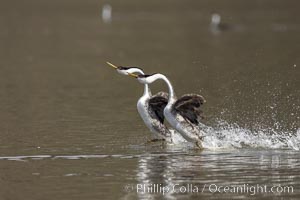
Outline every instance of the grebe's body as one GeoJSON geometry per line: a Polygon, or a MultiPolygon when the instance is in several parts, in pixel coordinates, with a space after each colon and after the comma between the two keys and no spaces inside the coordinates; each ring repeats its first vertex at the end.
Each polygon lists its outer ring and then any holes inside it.
{"type": "Polygon", "coordinates": [[[191,94],[183,95],[181,98],[177,99],[171,83],[164,75],[160,74],[154,74],[152,75],[143,75],[135,76],[138,80],[140,82],[144,84],[149,84],[159,79],[163,80],[167,84],[169,92],[168,102],[164,110],[164,115],[166,119],[174,129],[178,131],[182,136],[186,140],[195,144],[200,148],[202,148],[202,140],[203,134],[199,126],[199,122],[202,117],[203,119],[202,112],[200,106],[205,102],[204,98],[200,95],[196,94],[191,94]]]}
{"type": "MultiPolygon", "coordinates": [[[[180,114],[180,107],[176,102],[172,104],[168,102],[168,104],[164,110],[164,114],[167,120],[170,124],[173,127],[180,133],[181,133],[182,137],[188,141],[194,143],[195,141],[198,147],[202,144],[200,143],[202,140],[203,134],[200,129],[198,121],[189,120],[189,119],[183,115],[188,113],[184,113],[180,114]]],[[[186,97],[191,99],[200,97],[198,99],[203,98],[199,95],[193,94],[182,96],[177,102],[181,100],[181,99],[186,97]]],[[[200,106],[203,103],[199,103],[199,108],[200,106]]]]}
{"type": "Polygon", "coordinates": [[[154,135],[154,139],[163,139],[169,142],[172,142],[171,133],[169,129],[164,125],[164,121],[163,112],[164,108],[167,104],[167,94],[163,92],[160,92],[153,96],[151,96],[151,92],[147,93],[149,94],[145,94],[138,100],[137,104],[137,108],[139,113],[145,124],[154,135]]]}

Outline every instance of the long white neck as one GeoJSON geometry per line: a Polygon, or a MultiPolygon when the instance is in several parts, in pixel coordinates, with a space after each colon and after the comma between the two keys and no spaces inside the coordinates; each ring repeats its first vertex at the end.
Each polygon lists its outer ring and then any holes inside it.
{"type": "Polygon", "coordinates": [[[168,103],[173,103],[176,99],[175,93],[172,85],[168,78],[165,75],[161,74],[156,74],[150,77],[147,78],[150,79],[148,78],[153,79],[152,81],[150,80],[152,82],[159,79],[163,80],[167,85],[168,86],[169,94],[169,98],[168,103]]]}
{"type": "MultiPolygon", "coordinates": [[[[132,73],[139,73],[143,75],[144,75],[144,73],[141,69],[137,68],[131,68],[127,70],[127,72],[132,73]]],[[[151,95],[151,92],[149,87],[148,84],[144,84],[144,92],[143,96],[146,95],[151,95]]]]}

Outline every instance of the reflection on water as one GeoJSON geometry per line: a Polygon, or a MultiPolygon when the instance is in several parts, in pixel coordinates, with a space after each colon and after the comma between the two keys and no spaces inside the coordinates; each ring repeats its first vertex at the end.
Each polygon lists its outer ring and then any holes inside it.
{"type": "MultiPolygon", "coordinates": [[[[96,185],[89,185],[90,189],[97,189],[98,185],[102,181],[110,180],[116,185],[120,193],[115,196],[122,196],[122,199],[154,199],[162,197],[166,199],[197,199],[201,197],[213,199],[251,198],[258,199],[264,197],[284,199],[288,198],[297,197],[299,186],[299,157],[297,152],[289,150],[253,150],[249,149],[226,151],[204,151],[200,153],[196,151],[182,151],[182,149],[174,147],[168,147],[160,152],[148,152],[143,154],[111,155],[63,155],[59,156],[43,155],[0,157],[0,161],[6,160],[21,165],[25,166],[24,162],[31,165],[39,166],[43,163],[47,163],[51,166],[60,166],[62,170],[49,172],[38,169],[33,170],[29,176],[36,177],[40,177],[39,184],[45,184],[45,181],[52,183],[56,179],[60,179],[65,182],[69,177],[72,181],[79,178],[85,181],[96,179],[96,185]],[[109,166],[114,166],[120,159],[126,161],[123,163],[134,163],[133,174],[128,173],[128,168],[121,167],[117,170],[106,168],[109,166]],[[226,186],[231,187],[239,187],[239,192],[232,192],[222,193],[222,190],[216,191],[216,187],[222,188],[226,186]],[[277,192],[270,192],[272,186],[285,188],[290,187],[290,190],[286,190],[277,192]],[[85,164],[85,162],[90,164],[97,163],[95,169],[91,166],[85,164]],[[126,178],[118,183],[114,182],[120,178],[126,178]],[[159,192],[158,188],[165,188],[164,192],[159,192]],[[255,189],[260,187],[267,188],[263,190],[255,189]],[[75,163],[78,167],[72,167],[75,163]],[[24,161],[19,163],[15,161],[24,161]]],[[[65,193],[72,192],[70,187],[65,187],[65,193]]],[[[78,193],[77,199],[81,199],[85,195],[78,193]]],[[[73,187],[80,189],[80,185],[75,184],[73,187]]],[[[103,191],[102,187],[97,190],[103,191]]],[[[60,196],[62,191],[59,191],[60,196]]]]}
{"type": "MultiPolygon", "coordinates": [[[[196,199],[200,196],[212,197],[212,199],[228,199],[246,197],[251,197],[259,199],[262,197],[271,197],[275,195],[262,192],[248,191],[241,192],[237,194],[222,194],[215,191],[215,185],[220,186],[236,186],[247,185],[247,187],[260,185],[265,186],[269,189],[274,185],[289,186],[293,186],[294,192],[299,188],[299,168],[298,157],[296,153],[291,151],[264,151],[242,150],[244,151],[226,152],[203,152],[201,155],[197,154],[153,154],[143,155],[139,160],[139,170],[137,174],[138,185],[145,185],[149,187],[160,184],[171,189],[162,196],[162,192],[152,192],[146,189],[140,189],[138,196],[142,199],[151,199],[155,197],[163,196],[167,199],[175,199],[178,195],[185,199],[196,199]],[[189,189],[180,191],[179,187],[189,188],[189,189]],[[194,186],[194,193],[190,188],[194,186]]],[[[296,195],[291,192],[288,194],[275,194],[281,198],[292,197],[296,195]]]]}
{"type": "MultiPolygon", "coordinates": [[[[294,187],[294,194],[274,193],[252,195],[243,193],[237,194],[211,194],[207,189],[202,193],[168,193],[163,196],[168,199],[197,199],[201,196],[206,199],[233,199],[248,197],[255,199],[299,199],[299,138],[300,132],[299,47],[299,1],[294,0],[278,1],[213,1],[209,0],[197,1],[139,1],[135,0],[106,2],[102,1],[47,1],[30,0],[26,1],[4,1],[0,8],[0,111],[0,199],[147,199],[162,198],[162,194],[142,193],[127,190],[138,184],[188,185],[194,184],[200,187],[206,184],[240,184],[290,185],[294,187]],[[148,73],[161,72],[171,79],[177,94],[198,93],[204,96],[207,102],[204,108],[208,130],[205,140],[206,150],[201,152],[184,145],[147,144],[150,135],[136,111],[136,101],[142,94],[142,86],[134,80],[118,75],[105,65],[106,60],[127,66],[141,66],[148,73]],[[221,16],[221,21],[216,27],[218,34],[214,34],[211,25],[212,12],[221,16]]],[[[167,89],[163,83],[156,83],[152,88],[153,92],[167,89]]]]}

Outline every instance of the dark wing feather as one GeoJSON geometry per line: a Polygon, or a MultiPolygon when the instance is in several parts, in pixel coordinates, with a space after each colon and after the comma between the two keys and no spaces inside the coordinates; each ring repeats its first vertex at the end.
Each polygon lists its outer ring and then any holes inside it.
{"type": "Polygon", "coordinates": [[[194,124],[198,125],[199,123],[199,119],[202,119],[203,117],[202,113],[204,112],[199,108],[205,103],[205,99],[200,95],[194,94],[189,94],[183,96],[176,101],[173,107],[173,109],[185,119],[194,124]]]}
{"type": "Polygon", "coordinates": [[[164,92],[160,92],[150,98],[149,101],[149,106],[150,108],[154,113],[158,120],[162,123],[164,123],[164,109],[166,106],[168,102],[168,94],[164,92]]]}

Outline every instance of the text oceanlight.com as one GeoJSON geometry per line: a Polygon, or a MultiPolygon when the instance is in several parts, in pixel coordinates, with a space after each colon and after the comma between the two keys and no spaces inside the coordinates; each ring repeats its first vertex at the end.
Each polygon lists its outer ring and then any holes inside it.
{"type": "Polygon", "coordinates": [[[224,193],[224,194],[228,193],[235,194],[244,194],[253,195],[266,193],[275,194],[288,194],[294,192],[294,187],[290,186],[277,184],[271,185],[250,184],[234,185],[229,185],[207,184],[200,185],[198,184],[184,184],[186,185],[176,184],[165,185],[163,184],[138,184],[134,185],[126,185],[124,189],[128,192],[157,194],[180,193],[180,194],[189,193],[202,193],[206,192],[213,193],[224,193]]]}

